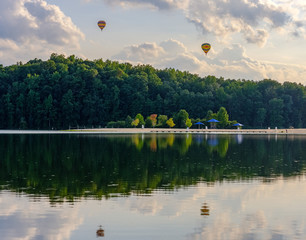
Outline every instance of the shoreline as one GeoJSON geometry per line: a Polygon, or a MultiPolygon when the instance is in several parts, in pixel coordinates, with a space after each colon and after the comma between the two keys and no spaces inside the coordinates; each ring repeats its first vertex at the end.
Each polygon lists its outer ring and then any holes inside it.
{"type": "Polygon", "coordinates": [[[287,135],[291,134],[298,135],[306,135],[306,129],[268,129],[191,129],[169,128],[115,128],[105,128],[101,129],[87,129],[69,130],[66,131],[72,132],[76,131],[82,133],[82,132],[95,133],[180,133],[213,134],[257,134],[255,135],[262,134],[264,135],[269,134],[280,134],[287,135]]]}
{"type": "Polygon", "coordinates": [[[199,134],[227,134],[229,135],[233,134],[262,135],[306,135],[306,128],[294,129],[190,129],[168,128],[97,128],[95,129],[81,129],[59,130],[0,130],[0,134],[136,134],[140,133],[145,134],[154,133],[158,134],[173,133],[180,134],[184,133],[199,134]]]}

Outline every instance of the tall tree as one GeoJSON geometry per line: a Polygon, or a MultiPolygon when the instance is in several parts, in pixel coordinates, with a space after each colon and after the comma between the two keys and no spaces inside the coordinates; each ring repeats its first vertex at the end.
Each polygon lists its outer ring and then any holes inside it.
{"type": "Polygon", "coordinates": [[[51,128],[51,124],[55,117],[55,111],[53,105],[53,98],[51,94],[49,94],[49,95],[44,101],[42,112],[43,118],[43,120],[47,123],[47,127],[50,129],[51,128]]]}
{"type": "Polygon", "coordinates": [[[177,124],[175,125],[181,128],[185,128],[186,126],[186,121],[189,117],[189,115],[186,110],[182,109],[176,114],[175,114],[174,118],[174,122],[177,124]]]}
{"type": "Polygon", "coordinates": [[[175,124],[173,120],[173,118],[171,118],[166,121],[167,125],[171,128],[175,126],[175,124]]]}
{"type": "Polygon", "coordinates": [[[264,123],[265,123],[266,115],[267,112],[265,108],[258,108],[256,114],[254,122],[256,125],[254,126],[263,127],[264,123]]]}
{"type": "Polygon", "coordinates": [[[192,125],[191,119],[188,118],[186,121],[185,126],[186,124],[186,127],[190,128],[192,125]]]}
{"type": "Polygon", "coordinates": [[[283,117],[283,110],[284,104],[282,99],[276,98],[274,98],[269,101],[269,109],[268,111],[269,123],[271,127],[279,127],[277,128],[283,127],[284,120],[283,117]]]}
{"type": "Polygon", "coordinates": [[[145,125],[144,116],[143,118],[142,114],[138,113],[135,118],[136,119],[140,120],[139,121],[139,124],[140,126],[145,125]]]}
{"type": "Polygon", "coordinates": [[[157,123],[157,114],[152,114],[151,113],[150,118],[152,122],[152,127],[155,127],[157,123]]]}
{"type": "Polygon", "coordinates": [[[219,111],[217,113],[217,119],[221,122],[218,125],[219,127],[224,128],[228,126],[229,124],[229,116],[226,109],[224,107],[220,107],[219,111]]]}
{"type": "Polygon", "coordinates": [[[158,118],[158,122],[157,126],[160,127],[166,127],[167,123],[166,123],[168,119],[169,118],[165,115],[159,115],[158,118]]]}

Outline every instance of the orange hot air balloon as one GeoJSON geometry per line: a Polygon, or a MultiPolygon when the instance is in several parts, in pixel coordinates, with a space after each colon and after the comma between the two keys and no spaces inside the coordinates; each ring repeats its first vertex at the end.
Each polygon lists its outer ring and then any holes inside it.
{"type": "Polygon", "coordinates": [[[105,28],[106,24],[106,22],[102,20],[101,21],[97,21],[99,22],[97,23],[99,28],[101,29],[101,31],[105,28]]]}
{"type": "Polygon", "coordinates": [[[201,46],[202,50],[206,53],[204,54],[207,54],[211,47],[212,46],[208,43],[203,43],[201,46]]]}

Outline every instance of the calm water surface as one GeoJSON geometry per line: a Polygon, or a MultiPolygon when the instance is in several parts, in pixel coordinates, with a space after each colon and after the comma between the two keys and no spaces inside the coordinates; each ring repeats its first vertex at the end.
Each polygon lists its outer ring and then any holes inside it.
{"type": "Polygon", "coordinates": [[[306,239],[306,136],[277,136],[273,135],[255,136],[240,135],[222,136],[193,134],[161,135],[146,134],[120,135],[94,135],[24,134],[7,134],[0,134],[0,239],[48,239],[52,240],[77,239],[108,239],[112,240],[131,239],[147,240],[156,239],[194,240],[198,239],[217,240],[263,240],[306,239]],[[96,234],[101,226],[104,231],[101,237],[96,234]]]}

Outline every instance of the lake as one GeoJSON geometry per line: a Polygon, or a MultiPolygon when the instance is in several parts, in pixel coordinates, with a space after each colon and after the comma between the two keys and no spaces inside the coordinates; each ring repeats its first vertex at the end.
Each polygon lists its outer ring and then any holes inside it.
{"type": "Polygon", "coordinates": [[[5,133],[0,135],[0,238],[5,240],[18,239],[82,240],[99,239],[119,240],[123,239],[144,240],[159,239],[172,240],[263,240],[306,239],[306,136],[298,135],[228,135],[180,134],[13,134],[5,133]]]}

